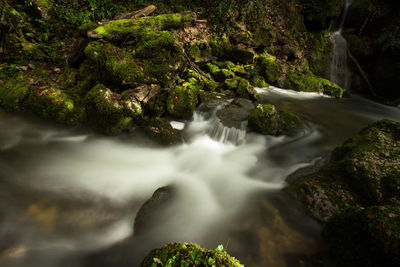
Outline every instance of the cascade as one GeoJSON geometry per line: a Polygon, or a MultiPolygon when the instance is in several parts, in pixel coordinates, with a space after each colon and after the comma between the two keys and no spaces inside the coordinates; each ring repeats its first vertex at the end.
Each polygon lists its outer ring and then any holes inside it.
{"type": "Polygon", "coordinates": [[[339,29],[332,34],[334,42],[333,53],[333,58],[331,64],[330,76],[330,80],[335,83],[342,87],[343,89],[347,89],[349,85],[349,80],[350,76],[347,64],[347,42],[343,36],[342,37],[342,32],[349,8],[354,0],[346,0],[343,14],[341,20],[340,24],[339,29]]]}

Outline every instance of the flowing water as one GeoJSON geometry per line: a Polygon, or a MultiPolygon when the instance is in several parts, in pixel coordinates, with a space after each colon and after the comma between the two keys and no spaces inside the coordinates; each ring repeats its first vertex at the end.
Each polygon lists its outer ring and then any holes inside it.
{"type": "Polygon", "coordinates": [[[213,110],[207,113],[196,113],[193,120],[183,124],[175,121],[174,127],[184,127],[186,139],[184,144],[164,149],[154,144],[137,131],[118,138],[109,138],[89,133],[84,130],[71,130],[26,117],[0,112],[0,266],[15,267],[54,267],[87,266],[93,256],[98,263],[90,266],[136,266],[150,249],[174,241],[192,241],[213,249],[219,244],[228,244],[228,251],[248,266],[299,266],[306,257],[324,249],[318,224],[303,213],[301,207],[283,191],[286,177],[300,168],[312,165],[347,138],[367,124],[383,118],[400,119],[400,110],[372,102],[356,96],[339,100],[309,93],[301,93],[273,88],[259,89],[263,100],[297,113],[308,123],[306,129],[295,137],[273,137],[222,129],[213,110]],[[158,223],[137,237],[133,232],[133,224],[137,211],[156,189],[167,185],[176,189],[176,196],[159,215],[158,223]],[[117,250],[118,259],[113,261],[97,253],[129,237],[129,245],[117,250]]]}
{"type": "Polygon", "coordinates": [[[345,89],[348,89],[350,84],[350,75],[349,70],[347,64],[348,57],[347,56],[347,42],[342,35],[342,31],[344,26],[349,8],[354,0],[346,0],[344,9],[341,21],[338,30],[332,33],[333,41],[333,56],[331,64],[330,76],[330,80],[345,89]]]}

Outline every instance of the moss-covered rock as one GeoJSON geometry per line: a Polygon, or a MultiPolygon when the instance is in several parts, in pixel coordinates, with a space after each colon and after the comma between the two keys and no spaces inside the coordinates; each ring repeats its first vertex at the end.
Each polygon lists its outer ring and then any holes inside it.
{"type": "Polygon", "coordinates": [[[147,78],[144,73],[137,60],[133,57],[132,53],[126,49],[119,48],[109,43],[105,43],[97,41],[91,43],[86,47],[85,52],[86,56],[95,63],[100,70],[105,72],[104,77],[107,80],[109,80],[117,85],[121,85],[123,83],[137,83],[146,82],[147,78]]]}
{"type": "Polygon", "coordinates": [[[28,77],[21,73],[17,73],[17,74],[7,80],[0,88],[0,105],[5,109],[9,111],[17,111],[21,110],[25,107],[28,96],[30,92],[30,87],[28,81],[27,82],[28,77]]]}
{"type": "Polygon", "coordinates": [[[249,81],[243,78],[238,78],[238,84],[236,90],[236,94],[238,97],[245,98],[253,100],[255,100],[259,99],[259,95],[257,91],[255,89],[250,83],[249,81]]]}
{"type": "Polygon", "coordinates": [[[335,213],[347,207],[354,205],[362,205],[366,206],[383,204],[398,205],[400,202],[400,147],[400,123],[387,120],[383,120],[367,127],[349,139],[340,147],[334,150],[330,162],[315,174],[297,179],[288,189],[295,197],[301,201],[309,212],[317,219],[325,222],[335,213]]]}
{"type": "Polygon", "coordinates": [[[192,82],[186,83],[182,86],[176,86],[169,94],[167,101],[167,110],[170,115],[177,118],[184,118],[186,119],[191,117],[198,103],[198,93],[201,88],[198,83],[194,80],[190,81],[192,82]]]}
{"type": "Polygon", "coordinates": [[[89,36],[96,38],[117,39],[125,37],[129,35],[139,35],[144,32],[157,31],[176,29],[183,26],[185,23],[192,22],[196,19],[196,14],[191,12],[184,13],[170,14],[165,14],[152,17],[147,17],[136,19],[130,19],[114,20],[105,22],[99,27],[89,33],[89,36]]]}
{"type": "Polygon", "coordinates": [[[176,187],[170,186],[166,186],[157,189],[153,194],[140,208],[136,216],[134,224],[134,231],[136,236],[141,235],[152,229],[152,227],[157,226],[157,223],[160,223],[160,215],[171,203],[175,199],[177,191],[176,187]]]}
{"type": "Polygon", "coordinates": [[[349,139],[340,147],[335,150],[332,155],[332,159],[335,163],[337,167],[341,169],[343,173],[343,179],[351,186],[353,191],[357,193],[361,201],[366,204],[381,203],[387,201],[391,201],[400,202],[400,193],[399,188],[395,189],[396,185],[399,183],[400,171],[400,123],[388,120],[384,120],[371,125],[349,139]],[[398,192],[393,200],[393,188],[398,192]]]}
{"type": "Polygon", "coordinates": [[[339,258],[340,262],[349,266],[400,266],[400,206],[373,206],[366,208],[356,206],[344,210],[331,218],[331,219],[324,227],[322,235],[331,248],[332,254],[339,258]]]}
{"type": "Polygon", "coordinates": [[[258,104],[251,113],[248,122],[251,129],[259,133],[269,135],[287,135],[292,136],[296,134],[302,126],[302,123],[298,117],[292,113],[285,111],[278,111],[274,105],[268,104],[258,104]]]}
{"type": "Polygon", "coordinates": [[[288,73],[285,82],[285,86],[286,88],[298,91],[324,93],[324,94],[332,96],[336,98],[341,98],[343,94],[343,90],[342,88],[326,79],[315,76],[313,74],[307,73],[295,72],[291,72],[293,73],[288,73]]]}
{"type": "Polygon", "coordinates": [[[32,91],[27,100],[28,106],[31,111],[42,118],[70,125],[75,125],[79,124],[82,120],[83,116],[83,109],[80,107],[75,105],[73,100],[66,93],[52,85],[47,85],[37,88],[32,88],[32,91]]]}
{"type": "Polygon", "coordinates": [[[356,195],[350,189],[349,185],[335,178],[329,169],[314,174],[299,178],[295,182],[291,184],[288,190],[297,199],[301,202],[310,215],[322,222],[326,222],[337,212],[358,203],[356,195]]]}
{"type": "Polygon", "coordinates": [[[265,53],[261,55],[260,56],[257,60],[260,67],[260,70],[264,77],[266,82],[272,84],[276,83],[282,74],[282,67],[280,62],[273,56],[266,53],[265,53]]]}
{"type": "Polygon", "coordinates": [[[232,45],[227,38],[212,38],[209,42],[212,49],[212,54],[219,58],[217,60],[228,60],[236,62],[242,64],[249,64],[254,62],[255,52],[251,49],[247,48],[242,45],[232,45]]]}
{"type": "Polygon", "coordinates": [[[92,125],[94,129],[102,133],[111,135],[116,134],[129,129],[134,125],[134,121],[140,118],[142,111],[140,104],[127,92],[122,96],[113,92],[102,84],[98,84],[88,92],[84,99],[84,103],[86,111],[87,122],[92,125]]]}
{"type": "Polygon", "coordinates": [[[164,118],[162,118],[156,117],[158,118],[153,118],[147,122],[145,124],[145,131],[146,133],[149,137],[157,142],[162,145],[171,145],[176,144],[182,141],[182,139],[181,132],[173,128],[168,120],[164,118]]]}
{"type": "Polygon", "coordinates": [[[203,248],[196,244],[188,243],[174,243],[163,246],[165,247],[152,250],[146,257],[141,264],[142,267],[159,266],[174,266],[172,267],[196,265],[197,266],[215,266],[238,267],[244,266],[238,260],[226,253],[222,246],[218,248],[214,251],[203,248]]]}

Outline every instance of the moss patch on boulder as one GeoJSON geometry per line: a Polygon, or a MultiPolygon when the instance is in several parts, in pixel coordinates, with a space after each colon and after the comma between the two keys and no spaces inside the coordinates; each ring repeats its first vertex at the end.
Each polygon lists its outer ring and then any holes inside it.
{"type": "Polygon", "coordinates": [[[287,135],[292,136],[296,134],[303,125],[299,118],[295,114],[285,111],[277,110],[275,106],[270,104],[258,104],[253,110],[249,117],[249,127],[253,130],[259,133],[269,135],[287,135]]]}
{"type": "Polygon", "coordinates": [[[146,257],[141,264],[142,267],[157,266],[173,266],[173,267],[194,265],[195,266],[215,266],[238,267],[244,267],[238,260],[228,254],[222,249],[214,251],[203,248],[196,244],[188,243],[173,243],[164,246],[164,247],[152,250],[146,257]]]}

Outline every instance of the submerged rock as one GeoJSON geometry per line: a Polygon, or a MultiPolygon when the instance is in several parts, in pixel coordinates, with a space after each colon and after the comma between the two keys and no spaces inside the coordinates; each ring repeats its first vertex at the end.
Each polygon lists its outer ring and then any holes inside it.
{"type": "Polygon", "coordinates": [[[140,235],[155,226],[159,223],[163,223],[160,214],[170,203],[175,197],[176,193],[176,189],[170,186],[166,186],[160,188],[155,191],[151,198],[146,201],[141,207],[138,212],[135,219],[134,226],[134,231],[135,235],[140,235]]]}
{"type": "Polygon", "coordinates": [[[357,206],[346,209],[341,212],[334,215],[324,227],[322,235],[331,248],[332,253],[335,257],[340,259],[340,263],[350,266],[400,266],[400,206],[373,206],[366,208],[357,206]]]}
{"type": "Polygon", "coordinates": [[[255,131],[262,134],[271,135],[286,135],[293,136],[301,129],[303,125],[299,118],[293,113],[281,110],[278,111],[274,105],[268,104],[258,104],[253,110],[250,115],[248,123],[250,128],[255,131]]]}
{"type": "Polygon", "coordinates": [[[98,131],[105,134],[117,134],[132,127],[135,120],[141,117],[142,111],[141,106],[133,96],[127,91],[120,95],[111,91],[110,89],[101,84],[99,84],[88,92],[84,99],[84,103],[86,110],[86,114],[89,125],[90,124],[98,131]]]}
{"type": "Polygon", "coordinates": [[[244,266],[238,260],[226,253],[222,246],[218,248],[214,251],[203,248],[196,244],[190,243],[173,243],[164,246],[164,247],[152,250],[146,257],[141,264],[142,267],[157,266],[188,266],[192,265],[197,266],[215,266],[238,267],[244,266]]]}
{"type": "Polygon", "coordinates": [[[238,129],[243,130],[246,128],[247,123],[246,123],[252,110],[253,110],[254,106],[251,101],[247,100],[248,99],[237,98],[230,104],[226,105],[223,109],[219,110],[216,114],[220,121],[225,127],[238,129]]]}

